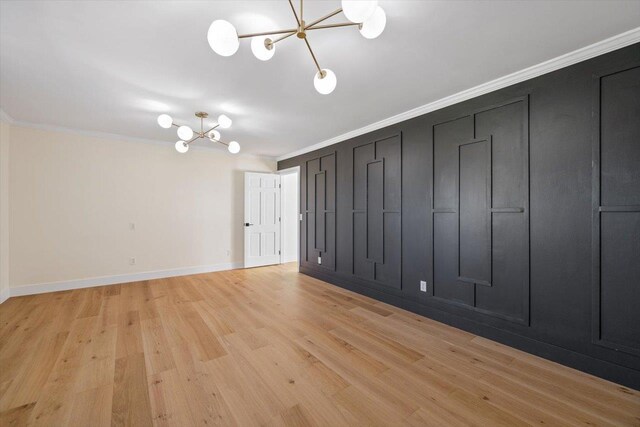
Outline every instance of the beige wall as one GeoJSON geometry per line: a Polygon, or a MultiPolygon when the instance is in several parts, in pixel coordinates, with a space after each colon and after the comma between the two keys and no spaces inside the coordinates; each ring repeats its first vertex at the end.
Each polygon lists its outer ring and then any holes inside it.
{"type": "Polygon", "coordinates": [[[9,227],[9,167],[10,124],[0,121],[0,302],[8,296],[9,280],[9,237],[8,233],[9,227]]]}
{"type": "Polygon", "coordinates": [[[10,187],[10,251],[9,280],[12,288],[27,285],[163,270],[242,263],[243,257],[243,171],[273,171],[276,167],[275,161],[249,156],[234,156],[223,150],[193,149],[183,155],[177,153],[170,142],[157,144],[98,138],[69,133],[47,131],[11,126],[10,187]],[[130,257],[136,259],[136,265],[130,265],[130,257]]]}

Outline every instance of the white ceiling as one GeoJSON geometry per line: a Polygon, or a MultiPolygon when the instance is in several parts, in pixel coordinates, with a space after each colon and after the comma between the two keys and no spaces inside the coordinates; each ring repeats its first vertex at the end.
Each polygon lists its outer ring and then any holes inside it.
{"type": "MultiPolygon", "coordinates": [[[[177,121],[197,125],[193,112],[204,109],[214,116],[224,112],[234,120],[232,128],[223,132],[223,140],[238,139],[244,152],[277,157],[544,61],[632,29],[640,23],[640,1],[416,1],[380,0],[387,15],[387,30],[376,40],[366,40],[353,27],[311,32],[308,36],[322,67],[333,69],[339,79],[336,91],[323,97],[313,87],[314,66],[303,42],[293,36],[280,44],[273,59],[262,63],[252,55],[248,40],[242,41],[240,49],[233,57],[219,57],[209,47],[205,36],[213,19],[227,19],[242,33],[293,27],[294,21],[287,1],[227,1],[205,2],[183,1],[97,1],[85,2],[37,1],[1,1],[0,6],[0,107],[16,121],[165,141],[169,150],[177,138],[174,131],[157,127],[156,118],[161,111],[171,114],[177,121]]],[[[307,21],[340,7],[340,1],[305,1],[305,17],[307,21]]],[[[337,22],[346,20],[341,16],[332,19],[337,22]]]]}

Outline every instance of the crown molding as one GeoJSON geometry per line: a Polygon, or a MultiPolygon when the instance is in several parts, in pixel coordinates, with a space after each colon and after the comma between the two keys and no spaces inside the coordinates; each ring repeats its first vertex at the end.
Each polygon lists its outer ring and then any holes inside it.
{"type": "MultiPolygon", "coordinates": [[[[73,134],[102,139],[107,139],[159,145],[172,148],[172,144],[162,141],[152,139],[128,136],[124,135],[98,131],[85,130],[54,125],[46,124],[42,124],[18,120],[14,119],[2,110],[0,110],[0,118],[13,126],[50,132],[60,132],[73,134]]],[[[273,156],[267,156],[241,152],[239,155],[245,157],[251,157],[271,161],[278,160],[273,156]]],[[[195,145],[189,149],[223,152],[221,151],[214,148],[195,145]]]]}
{"type": "Polygon", "coordinates": [[[365,126],[278,157],[276,160],[280,161],[311,152],[343,141],[391,125],[470,99],[552,72],[609,52],[640,42],[640,27],[631,30],[535,65],[454,94],[365,126]]]}

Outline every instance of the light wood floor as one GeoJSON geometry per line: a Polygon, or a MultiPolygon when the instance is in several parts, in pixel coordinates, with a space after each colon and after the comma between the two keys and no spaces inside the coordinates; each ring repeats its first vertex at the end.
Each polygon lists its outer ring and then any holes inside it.
{"type": "Polygon", "coordinates": [[[0,425],[94,426],[107,425],[326,425],[484,425],[640,425],[640,393],[533,356],[298,274],[294,265],[215,273],[15,298],[0,305],[0,425]]]}

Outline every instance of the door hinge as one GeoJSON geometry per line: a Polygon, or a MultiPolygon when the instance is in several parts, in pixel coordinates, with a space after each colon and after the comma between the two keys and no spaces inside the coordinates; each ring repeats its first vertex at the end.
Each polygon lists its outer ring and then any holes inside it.
{"type": "Polygon", "coordinates": [[[280,218],[279,216],[278,221],[281,222],[281,217],[280,218]]]}
{"type": "Polygon", "coordinates": [[[279,183],[278,188],[281,188],[281,184],[280,185],[279,183]]]}
{"type": "Polygon", "coordinates": [[[281,255],[281,250],[279,250],[279,255],[281,255]]]}

